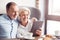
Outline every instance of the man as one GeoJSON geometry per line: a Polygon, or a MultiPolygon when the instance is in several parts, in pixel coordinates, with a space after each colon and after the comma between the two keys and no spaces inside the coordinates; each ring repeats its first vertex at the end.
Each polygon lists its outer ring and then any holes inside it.
{"type": "Polygon", "coordinates": [[[17,23],[16,19],[18,15],[18,8],[17,4],[13,2],[9,2],[6,6],[6,9],[7,15],[5,14],[6,15],[1,15],[0,18],[0,38],[15,38],[16,36],[17,29],[18,25],[18,21],[17,23]]]}

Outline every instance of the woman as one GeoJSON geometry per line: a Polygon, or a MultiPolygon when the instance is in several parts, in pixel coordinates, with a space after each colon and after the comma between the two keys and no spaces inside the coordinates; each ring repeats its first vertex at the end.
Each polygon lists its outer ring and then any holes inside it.
{"type": "MultiPolygon", "coordinates": [[[[32,26],[34,21],[38,21],[37,20],[36,18],[32,18],[32,20],[28,19],[30,18],[31,11],[30,13],[30,10],[27,8],[24,7],[19,10],[19,15],[18,19],[19,21],[19,25],[18,30],[17,37],[26,36],[27,36],[28,33],[30,33],[32,26]]],[[[40,35],[41,32],[38,30],[36,30],[36,34],[40,35]]]]}

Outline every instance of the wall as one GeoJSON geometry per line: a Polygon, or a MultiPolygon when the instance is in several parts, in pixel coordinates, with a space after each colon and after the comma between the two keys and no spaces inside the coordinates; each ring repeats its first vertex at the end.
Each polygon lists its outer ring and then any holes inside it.
{"type": "Polygon", "coordinates": [[[44,13],[45,7],[45,3],[44,5],[45,1],[46,0],[39,0],[39,8],[41,12],[41,20],[45,21],[44,20],[44,19],[45,11],[44,13]]]}
{"type": "Polygon", "coordinates": [[[12,1],[15,2],[20,6],[28,6],[35,7],[35,0],[30,1],[32,0],[0,0],[0,13],[6,13],[5,9],[6,11],[6,8],[5,7],[7,3],[12,1]]]}

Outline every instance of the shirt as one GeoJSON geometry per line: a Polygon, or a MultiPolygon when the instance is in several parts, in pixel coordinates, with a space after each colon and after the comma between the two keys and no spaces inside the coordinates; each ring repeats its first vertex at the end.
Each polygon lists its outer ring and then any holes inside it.
{"type": "Polygon", "coordinates": [[[1,15],[0,18],[0,38],[15,38],[16,36],[17,31],[18,23],[16,20],[12,20],[6,15],[1,15]]]}
{"type": "Polygon", "coordinates": [[[23,25],[19,24],[17,32],[17,36],[18,38],[22,36],[28,36],[26,35],[30,32],[28,31],[32,31],[31,30],[33,23],[32,21],[28,21],[28,22],[26,26],[25,28],[23,25]]]}

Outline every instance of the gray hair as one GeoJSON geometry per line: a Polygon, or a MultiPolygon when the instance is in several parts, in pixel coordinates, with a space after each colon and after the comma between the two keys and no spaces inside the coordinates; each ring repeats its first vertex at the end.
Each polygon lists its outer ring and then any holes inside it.
{"type": "Polygon", "coordinates": [[[25,7],[20,7],[19,11],[19,15],[22,11],[28,11],[28,12],[30,16],[31,12],[29,8],[25,7]]]}

